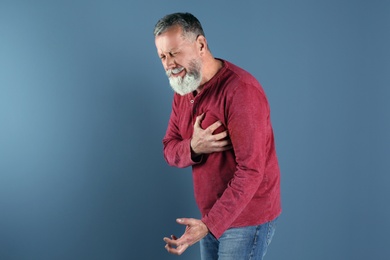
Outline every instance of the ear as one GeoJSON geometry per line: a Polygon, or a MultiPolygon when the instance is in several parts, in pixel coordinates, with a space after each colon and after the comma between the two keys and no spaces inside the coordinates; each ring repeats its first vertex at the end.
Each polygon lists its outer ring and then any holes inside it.
{"type": "Polygon", "coordinates": [[[197,38],[197,47],[198,47],[200,52],[204,52],[208,49],[207,42],[206,38],[204,36],[200,35],[197,38]]]}

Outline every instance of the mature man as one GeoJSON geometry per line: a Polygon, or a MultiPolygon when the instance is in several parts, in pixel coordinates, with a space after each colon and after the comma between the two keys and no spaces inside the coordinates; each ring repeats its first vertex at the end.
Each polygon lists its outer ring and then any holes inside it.
{"type": "Polygon", "coordinates": [[[273,236],[277,217],[281,214],[280,193],[280,173],[275,149],[273,132],[271,124],[269,106],[264,91],[256,79],[247,72],[225,60],[214,58],[208,47],[204,32],[198,19],[188,13],[175,13],[166,16],[159,20],[154,29],[156,47],[171,86],[176,93],[173,98],[172,111],[164,140],[164,156],[169,165],[177,167],[185,167],[192,166],[195,198],[201,213],[201,219],[185,218],[176,219],[178,223],[186,226],[184,234],[179,238],[173,236],[164,238],[168,252],[179,255],[196,242],[200,241],[202,259],[262,259],[273,236]]]}

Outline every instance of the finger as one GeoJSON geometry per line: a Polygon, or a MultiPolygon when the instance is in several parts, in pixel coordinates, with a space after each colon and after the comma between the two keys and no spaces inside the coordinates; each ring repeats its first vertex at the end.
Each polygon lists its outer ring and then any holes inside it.
{"type": "Polygon", "coordinates": [[[181,255],[189,246],[188,244],[184,244],[179,246],[175,249],[173,250],[175,250],[177,255],[181,255]]]}
{"type": "Polygon", "coordinates": [[[165,248],[168,252],[173,254],[173,250],[176,248],[172,246],[173,245],[167,244],[166,243],[165,248]]]}
{"type": "Polygon", "coordinates": [[[212,133],[222,125],[222,122],[218,121],[215,122],[205,129],[206,130],[210,132],[211,133],[212,133]]]}
{"type": "MultiPolygon", "coordinates": [[[[166,243],[165,247],[168,252],[172,254],[179,255],[183,253],[189,246],[184,240],[180,239],[175,239],[173,240],[166,237],[165,236],[164,241],[166,243]]],[[[171,236],[175,237],[174,235],[171,236]]]]}
{"type": "Polygon", "coordinates": [[[170,238],[166,237],[163,238],[164,241],[168,243],[169,242],[170,244],[170,242],[178,239],[175,235],[171,235],[170,238]]]}
{"type": "Polygon", "coordinates": [[[163,239],[165,243],[170,244],[173,242],[171,241],[175,241],[174,240],[167,237],[164,237],[163,239]]]}
{"type": "Polygon", "coordinates": [[[166,244],[166,248],[167,246],[170,247],[177,247],[182,244],[183,244],[183,241],[181,241],[177,239],[171,239],[166,237],[163,239],[166,244]]]}
{"type": "Polygon", "coordinates": [[[215,148],[228,149],[232,148],[231,142],[228,140],[221,140],[223,141],[218,141],[215,146],[215,148]]]}
{"type": "Polygon", "coordinates": [[[220,147],[214,149],[214,152],[221,152],[229,150],[233,148],[233,146],[229,145],[220,147]]]}
{"type": "Polygon", "coordinates": [[[201,125],[200,124],[204,117],[204,113],[200,114],[202,115],[197,116],[194,124],[194,127],[198,127],[201,128],[201,125]]]}
{"type": "Polygon", "coordinates": [[[209,150],[212,152],[220,152],[229,150],[233,148],[229,140],[224,140],[220,141],[214,142],[213,147],[209,150]]]}
{"type": "Polygon", "coordinates": [[[187,244],[183,244],[181,245],[180,245],[175,248],[176,247],[172,247],[168,245],[165,246],[165,247],[168,252],[175,255],[181,255],[189,246],[187,244]]]}
{"type": "Polygon", "coordinates": [[[213,135],[215,141],[216,139],[216,141],[219,140],[226,138],[228,136],[228,132],[227,131],[223,131],[223,132],[213,135]]]}

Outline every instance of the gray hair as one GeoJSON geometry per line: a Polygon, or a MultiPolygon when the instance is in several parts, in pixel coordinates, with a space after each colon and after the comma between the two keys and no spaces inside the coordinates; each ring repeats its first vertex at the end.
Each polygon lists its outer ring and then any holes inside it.
{"type": "Polygon", "coordinates": [[[193,35],[196,37],[200,35],[205,36],[202,26],[198,19],[193,15],[189,13],[172,13],[174,14],[169,14],[160,19],[157,23],[154,28],[154,35],[155,37],[163,33],[173,26],[180,26],[183,31],[183,36],[186,37],[193,35]]]}

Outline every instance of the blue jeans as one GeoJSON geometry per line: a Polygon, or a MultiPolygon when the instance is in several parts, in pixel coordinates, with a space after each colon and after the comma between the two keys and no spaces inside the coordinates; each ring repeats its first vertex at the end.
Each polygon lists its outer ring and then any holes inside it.
{"type": "Polygon", "coordinates": [[[268,247],[271,241],[275,231],[277,219],[258,226],[251,226],[239,228],[233,228],[226,230],[218,240],[210,233],[200,241],[201,259],[206,260],[262,260],[266,253],[268,247]]]}

